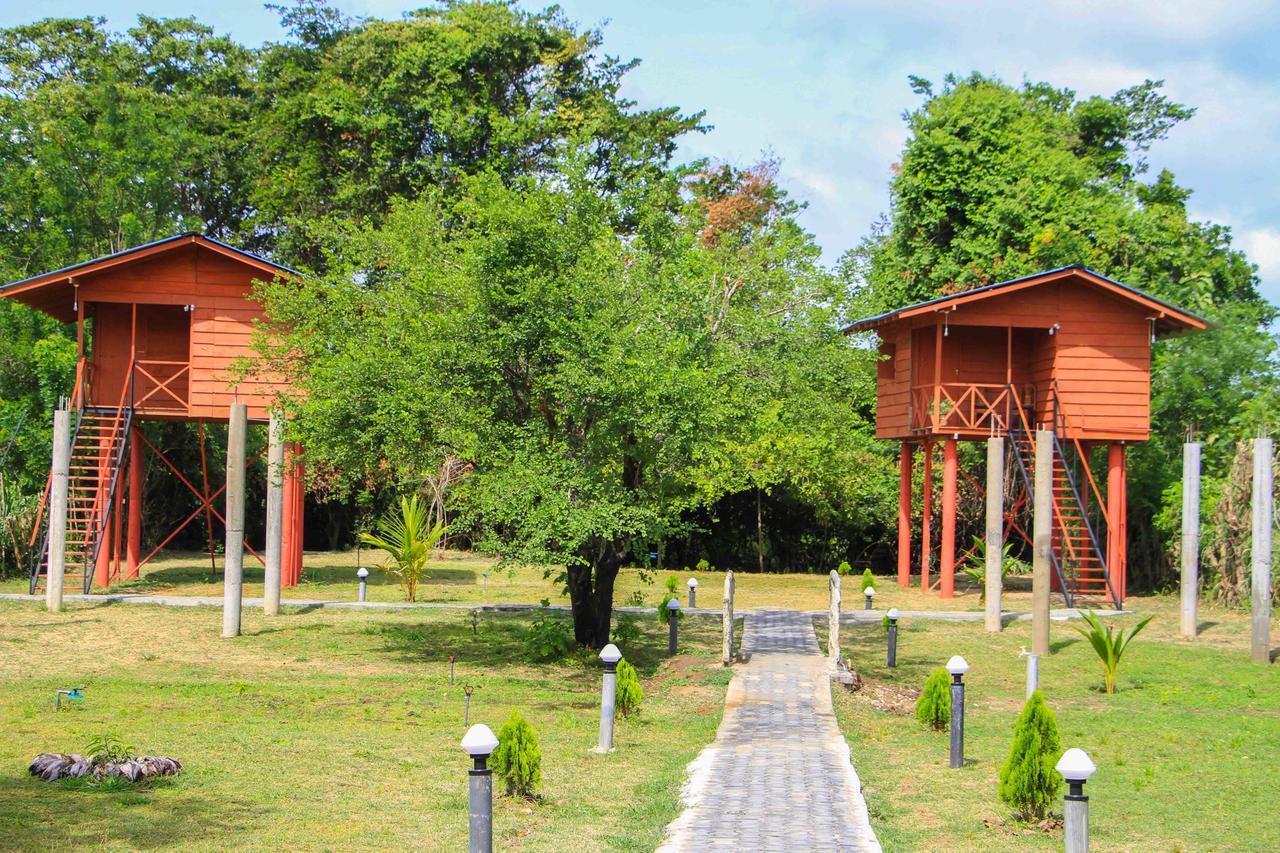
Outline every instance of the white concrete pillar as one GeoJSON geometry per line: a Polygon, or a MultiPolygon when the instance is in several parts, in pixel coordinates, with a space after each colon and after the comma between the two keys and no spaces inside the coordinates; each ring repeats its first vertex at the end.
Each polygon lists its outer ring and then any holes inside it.
{"type": "Polygon", "coordinates": [[[281,565],[283,526],[284,433],[284,418],[282,412],[272,411],[269,422],[266,509],[266,535],[264,585],[264,615],[275,616],[279,611],[281,592],[281,565]]]}
{"type": "Polygon", "coordinates": [[[1181,570],[1181,632],[1184,637],[1195,638],[1198,632],[1197,611],[1199,588],[1198,568],[1199,564],[1201,445],[1196,442],[1184,443],[1183,463],[1181,570]]]}
{"type": "Polygon", "coordinates": [[[244,403],[233,403],[230,408],[227,445],[226,496],[226,530],[224,554],[224,600],[222,637],[227,638],[239,636],[241,629],[245,491],[245,443],[247,428],[247,409],[244,403]]]}
{"type": "Polygon", "coordinates": [[[49,534],[48,539],[46,589],[46,605],[49,612],[57,613],[63,610],[65,570],[65,550],[69,486],[70,444],[70,413],[65,409],[57,409],[54,414],[52,454],[52,473],[48,511],[49,534]]]}
{"type": "Polygon", "coordinates": [[[1034,472],[1032,648],[1034,654],[1045,656],[1050,655],[1050,606],[1053,509],[1052,505],[1053,453],[1053,433],[1047,430],[1038,430],[1036,434],[1034,472]]]}
{"type": "Polygon", "coordinates": [[[1259,438],[1254,441],[1252,512],[1251,587],[1252,610],[1251,652],[1253,660],[1262,663],[1270,663],[1271,575],[1273,504],[1273,446],[1271,438],[1259,438]]]}
{"type": "Polygon", "coordinates": [[[733,571],[727,571],[724,583],[723,608],[723,626],[722,665],[727,666],[731,665],[733,658],[734,607],[735,577],[733,571]]]}
{"type": "Polygon", "coordinates": [[[998,632],[1002,630],[1001,612],[1002,608],[1003,518],[1004,438],[992,435],[987,442],[985,548],[986,554],[985,577],[985,627],[988,632],[998,632]]]}
{"type": "Polygon", "coordinates": [[[833,667],[837,664],[840,654],[840,624],[841,602],[841,578],[838,571],[832,570],[829,576],[829,615],[828,638],[828,651],[830,662],[833,667]]]}

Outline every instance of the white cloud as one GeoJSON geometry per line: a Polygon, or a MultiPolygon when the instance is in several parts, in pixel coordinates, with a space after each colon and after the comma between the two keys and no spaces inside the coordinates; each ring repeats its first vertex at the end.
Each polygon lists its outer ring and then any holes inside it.
{"type": "Polygon", "coordinates": [[[1280,304],[1280,228],[1273,226],[1265,226],[1257,228],[1246,229],[1236,232],[1236,244],[1246,252],[1250,261],[1258,265],[1262,292],[1274,303],[1280,304]]]}

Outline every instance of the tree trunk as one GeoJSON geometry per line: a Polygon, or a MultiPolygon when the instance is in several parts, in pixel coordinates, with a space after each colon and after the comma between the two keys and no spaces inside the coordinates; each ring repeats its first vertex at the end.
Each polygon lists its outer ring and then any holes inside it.
{"type": "Polygon", "coordinates": [[[762,491],[758,486],[757,491],[756,509],[757,535],[758,569],[762,574],[765,568],[764,563],[764,548],[762,516],[762,491]]]}
{"type": "Polygon", "coordinates": [[[570,567],[567,573],[576,642],[588,648],[598,649],[609,643],[614,588],[624,551],[620,543],[610,542],[595,550],[595,565],[579,565],[570,567]]]}

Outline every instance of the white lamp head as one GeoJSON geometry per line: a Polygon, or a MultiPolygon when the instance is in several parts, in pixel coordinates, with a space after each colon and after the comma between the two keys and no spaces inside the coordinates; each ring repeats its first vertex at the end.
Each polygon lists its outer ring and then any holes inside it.
{"type": "Polygon", "coordinates": [[[474,757],[479,756],[486,756],[492,753],[500,743],[489,727],[483,724],[472,725],[460,743],[466,752],[474,757]]]}
{"type": "Polygon", "coordinates": [[[615,644],[609,643],[600,652],[599,657],[602,661],[608,664],[615,664],[622,658],[622,654],[615,644]]]}
{"type": "Polygon", "coordinates": [[[1064,753],[1057,763],[1055,768],[1067,781],[1085,782],[1096,772],[1097,768],[1086,752],[1078,748],[1070,748],[1064,753]]]}
{"type": "Polygon", "coordinates": [[[949,673],[954,676],[958,675],[963,676],[971,667],[964,658],[958,655],[954,655],[946,664],[946,668],[949,673]]]}
{"type": "Polygon", "coordinates": [[[869,597],[873,597],[877,594],[874,586],[869,586],[864,589],[864,594],[869,597]]]}
{"type": "Polygon", "coordinates": [[[888,610],[887,617],[892,621],[899,619],[900,613],[898,609],[895,607],[888,610]]]}
{"type": "Polygon", "coordinates": [[[699,585],[699,581],[695,578],[690,578],[687,583],[688,587],[692,589],[696,589],[699,585]]]}
{"type": "Polygon", "coordinates": [[[368,568],[361,567],[357,570],[356,574],[359,579],[364,579],[368,577],[369,573],[368,568]]]}
{"type": "Polygon", "coordinates": [[[672,598],[667,602],[667,606],[668,610],[673,612],[681,609],[680,601],[676,598],[672,598]]]}

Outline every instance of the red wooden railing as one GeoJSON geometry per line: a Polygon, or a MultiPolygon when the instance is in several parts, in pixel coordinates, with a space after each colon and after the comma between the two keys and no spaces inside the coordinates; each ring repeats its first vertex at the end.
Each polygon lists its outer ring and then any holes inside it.
{"type": "MultiPolygon", "coordinates": [[[[1018,409],[1011,395],[1015,389],[1009,384],[978,383],[930,383],[911,387],[909,426],[914,431],[989,433],[1002,434],[1007,431],[1018,409]]],[[[1034,399],[1034,386],[1025,386],[1024,391],[1029,399],[1034,399]]]]}

